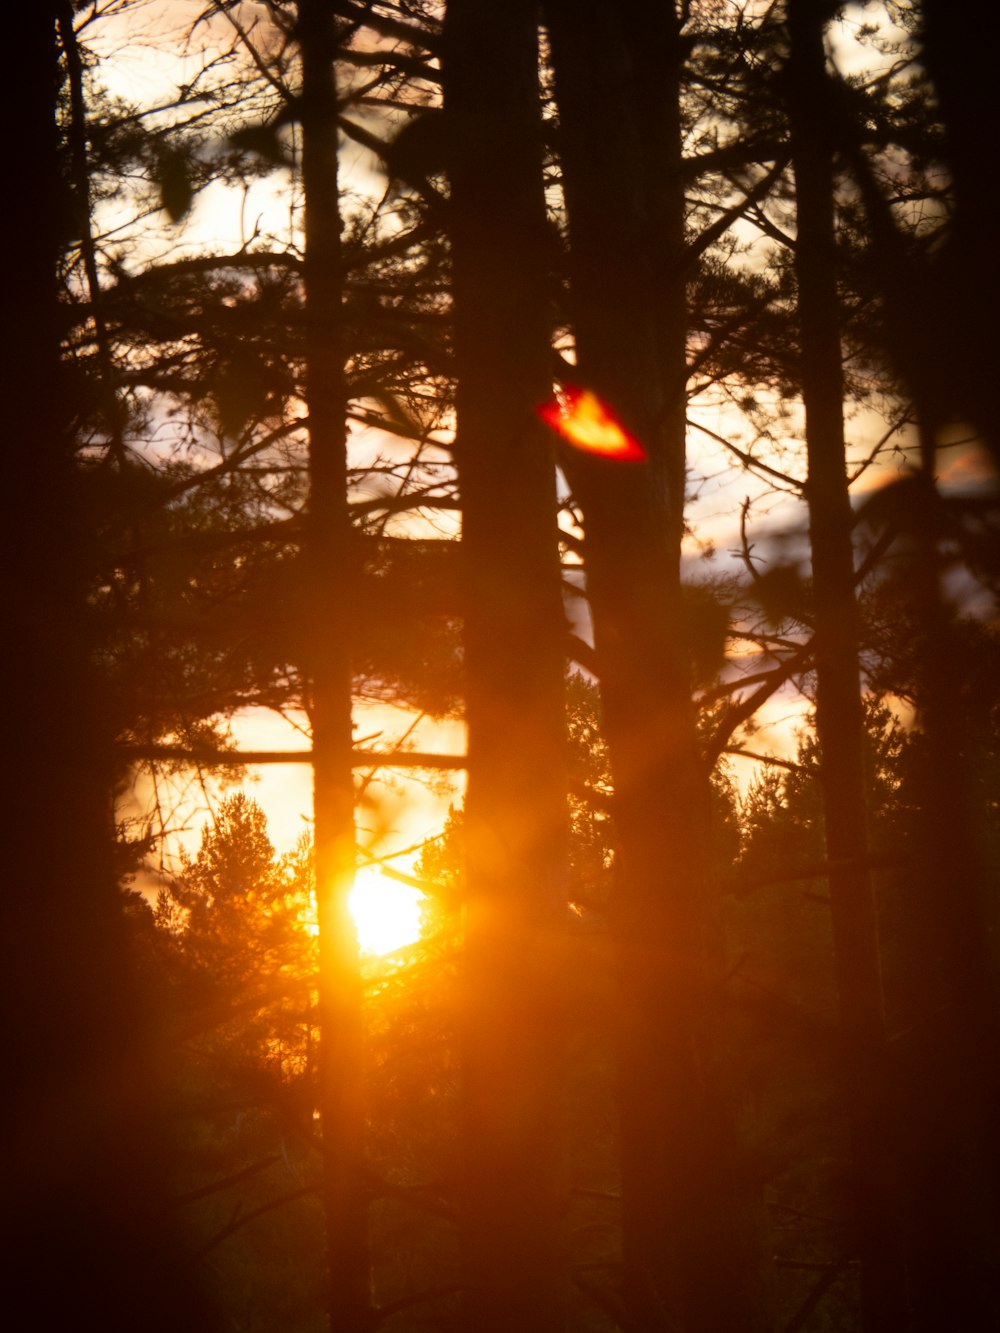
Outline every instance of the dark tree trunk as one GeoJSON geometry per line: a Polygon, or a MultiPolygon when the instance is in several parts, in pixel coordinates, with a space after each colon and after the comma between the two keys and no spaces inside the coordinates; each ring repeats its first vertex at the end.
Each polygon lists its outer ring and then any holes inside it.
{"type": "Polygon", "coordinates": [[[359,1333],[372,1327],[363,1153],[361,977],[356,936],[347,904],[355,869],[351,648],[353,574],[351,532],[347,501],[346,390],[342,325],[342,263],[337,161],[337,103],[334,68],[338,40],[329,0],[300,0],[298,32],[302,62],[302,164],[305,210],[306,390],[309,419],[309,486],[305,564],[309,626],[316,892],[319,924],[320,1104],[324,1157],[323,1198],[327,1239],[329,1321],[335,1333],[359,1333]]]}
{"type": "Polygon", "coordinates": [[[604,723],[615,785],[616,878],[613,923],[619,975],[618,1070],[621,1140],[625,1327],[630,1330],[742,1330],[751,1325],[753,1271],[735,1188],[735,1147],[727,1117],[706,1073],[704,1041],[709,1029],[712,924],[707,877],[709,786],[698,748],[681,620],[680,549],[684,505],[686,312],[682,264],[683,218],[679,131],[680,25],[673,5],[645,4],[621,14],[558,2],[548,6],[559,115],[559,141],[570,236],[571,307],[580,383],[598,394],[650,454],[645,464],[569,458],[566,466],[585,519],[587,588],[593,619],[604,723]]]}
{"type": "Polygon", "coordinates": [[[888,348],[915,406],[921,434],[921,470],[902,505],[907,546],[901,555],[919,634],[916,695],[923,742],[917,801],[922,816],[913,852],[904,946],[921,985],[907,1030],[895,1048],[904,1107],[906,1233],[914,1328],[926,1333],[948,1321],[973,1330],[1000,1323],[999,1147],[995,1127],[1000,1117],[1000,1017],[986,870],[976,844],[976,817],[967,764],[961,698],[965,668],[945,585],[943,552],[955,537],[935,477],[941,432],[954,422],[971,423],[997,463],[1000,459],[1000,427],[993,371],[998,280],[993,243],[1000,192],[995,173],[982,170],[981,144],[995,140],[999,112],[987,78],[992,45],[971,38],[992,23],[992,8],[981,0],[958,6],[939,0],[923,3],[923,61],[935,87],[954,206],[945,241],[919,264],[912,263],[889,208],[857,146],[851,160],[862,190],[887,314],[888,348]]]}
{"type": "Polygon", "coordinates": [[[469,768],[464,1043],[465,1146],[462,1194],[464,1326],[471,1333],[550,1333],[565,1326],[568,1279],[565,1229],[567,1189],[560,1107],[562,1044],[556,963],[566,915],[566,787],[563,690],[565,629],[557,545],[555,471],[551,443],[535,412],[551,391],[535,5],[528,1],[452,0],[446,12],[445,97],[450,156],[458,465],[463,515],[465,651],[469,768]]]}
{"type": "Polygon", "coordinates": [[[922,732],[916,798],[920,815],[907,884],[909,898],[903,938],[911,971],[921,981],[895,1054],[905,1115],[900,1139],[905,1151],[905,1232],[915,1333],[930,1333],[946,1324],[981,1333],[1000,1324],[1000,1142],[1000,1040],[997,981],[988,884],[976,840],[977,815],[968,766],[968,718],[963,715],[963,647],[942,587],[941,548],[948,537],[945,504],[935,487],[933,431],[924,426],[924,469],[910,486],[912,530],[905,567],[918,627],[917,701],[922,732]]]}
{"type": "Polygon", "coordinates": [[[1000,192],[996,171],[984,169],[982,145],[996,143],[1000,128],[1000,106],[994,92],[994,41],[996,10],[989,0],[923,0],[923,60],[934,84],[945,129],[944,155],[952,180],[956,210],[948,244],[932,268],[923,298],[924,332],[912,336],[932,351],[919,365],[925,375],[924,392],[944,420],[973,421],[992,452],[995,465],[1000,466],[1000,412],[994,382],[997,309],[1000,305],[1000,268],[996,261],[995,241],[1000,192]]]}
{"type": "Polygon", "coordinates": [[[910,1000],[907,1029],[893,1045],[893,1064],[899,1086],[904,1224],[913,1327],[924,1333],[949,1322],[973,1329],[993,1327],[1000,1319],[1000,1268],[997,1264],[1000,1166],[995,1126],[1000,1116],[1000,1020],[984,866],[975,845],[975,817],[963,745],[961,690],[964,670],[941,570],[947,504],[937,492],[935,473],[940,432],[955,420],[972,422],[997,459],[998,421],[991,366],[998,271],[991,252],[997,197],[996,175],[981,170],[980,146],[996,122],[998,103],[982,80],[990,45],[968,40],[987,7],[926,0],[924,41],[925,64],[935,83],[947,132],[944,154],[952,171],[955,211],[946,243],[914,265],[860,145],[856,127],[844,122],[844,139],[863,200],[886,313],[887,349],[915,407],[921,435],[921,471],[904,482],[896,544],[918,631],[916,695],[922,736],[917,802],[921,815],[907,885],[909,891],[899,947],[921,988],[910,1000]]]}
{"type": "Polygon", "coordinates": [[[944,988],[934,991],[942,1006],[935,1013],[923,1012],[914,1045],[918,1063],[908,1069],[907,1103],[915,1108],[912,1165],[918,1195],[908,1218],[916,1333],[930,1333],[950,1319],[975,1332],[995,1328],[1000,1322],[1000,1151],[997,1135],[1000,1112],[998,1001],[987,890],[974,839],[971,796],[960,737],[967,720],[962,717],[952,621],[935,580],[925,631],[929,637],[921,714],[926,740],[921,806],[924,813],[917,886],[943,964],[944,988]]]}
{"type": "Polygon", "coordinates": [[[794,0],[789,9],[790,55],[787,70],[797,217],[795,256],[801,341],[800,366],[808,456],[808,500],[816,630],[816,722],[820,746],[823,806],[840,1009],[844,1084],[850,1125],[853,1220],[861,1259],[862,1306],[865,1328],[881,1332],[907,1328],[909,1320],[900,1233],[898,1182],[894,1169],[877,916],[867,857],[868,845],[859,662],[859,623],[853,562],[852,517],[847,477],[843,417],[843,384],[836,269],[833,162],[824,43],[824,22],[833,10],[808,0],[794,0]]]}
{"type": "Polygon", "coordinates": [[[154,1330],[207,1326],[163,1223],[162,1133],[155,1116],[155,1053],[145,1000],[131,971],[125,920],[113,869],[111,804],[114,773],[108,718],[92,661],[94,645],[88,612],[89,574],[98,566],[76,489],[72,429],[79,385],[60,365],[60,332],[69,313],[57,298],[56,272],[70,213],[59,166],[55,118],[59,80],[55,4],[41,3],[26,8],[18,32],[18,68],[24,79],[8,112],[19,124],[10,148],[11,191],[6,217],[12,249],[10,319],[17,346],[8,354],[7,433],[3,489],[4,665],[8,781],[4,790],[4,884],[0,899],[0,998],[6,1019],[3,1131],[8,1150],[1,1229],[6,1314],[45,1328],[69,1328],[92,1310],[109,1333],[145,1326],[154,1330]]]}

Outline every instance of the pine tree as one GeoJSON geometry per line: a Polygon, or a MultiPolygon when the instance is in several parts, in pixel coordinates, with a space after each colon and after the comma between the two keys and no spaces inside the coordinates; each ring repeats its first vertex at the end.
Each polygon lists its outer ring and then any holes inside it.
{"type": "Polygon", "coordinates": [[[463,1316],[467,1330],[560,1330],[566,1323],[568,1284],[562,1097],[563,1041],[554,948],[566,916],[566,775],[563,699],[565,637],[558,557],[555,465],[551,445],[535,410],[550,394],[550,352],[546,299],[548,238],[545,215],[535,7],[519,0],[500,11],[487,0],[453,0],[446,10],[444,65],[449,164],[458,473],[462,501],[463,629],[469,780],[464,823],[466,853],[464,950],[463,1085],[466,1140],[462,1197],[463,1316]]]}

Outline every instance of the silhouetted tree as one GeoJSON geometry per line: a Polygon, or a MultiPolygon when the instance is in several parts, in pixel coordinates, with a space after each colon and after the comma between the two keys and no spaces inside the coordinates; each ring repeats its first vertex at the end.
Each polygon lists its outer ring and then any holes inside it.
{"type": "Polygon", "coordinates": [[[75,385],[60,361],[60,337],[74,317],[58,301],[57,273],[64,230],[72,227],[58,153],[56,110],[65,74],[55,33],[61,6],[44,2],[25,11],[18,58],[26,81],[10,165],[19,183],[9,216],[18,237],[19,256],[12,277],[19,345],[14,379],[8,379],[11,441],[2,523],[8,634],[5,683],[12,699],[10,780],[4,793],[4,853],[13,875],[2,896],[3,1002],[11,1018],[8,1052],[15,1075],[4,1101],[4,1133],[13,1147],[2,1223],[7,1307],[50,1327],[74,1321],[83,1309],[98,1310],[108,1330],[134,1327],[137,1317],[154,1329],[210,1324],[187,1279],[175,1272],[176,1250],[162,1218],[162,1164],[151,1125],[157,1074],[145,1000],[128,965],[124,917],[113,871],[110,793],[112,768],[107,706],[92,664],[87,602],[93,536],[81,514],[73,465],[75,385]]]}
{"type": "Polygon", "coordinates": [[[824,30],[832,12],[806,0],[791,0],[789,7],[788,103],[796,197],[795,273],[801,342],[800,361],[808,467],[806,493],[809,509],[815,639],[816,721],[820,747],[825,837],[839,989],[845,1084],[852,1136],[854,1217],[861,1259],[862,1308],[866,1328],[904,1330],[908,1322],[896,1171],[890,1136],[891,1116],[876,908],[869,867],[859,652],[859,616],[856,598],[851,509],[843,425],[844,400],[839,301],[836,282],[835,183],[824,30]]]}
{"type": "Polygon", "coordinates": [[[296,29],[302,64],[300,107],[303,140],[305,355],[305,383],[309,417],[309,480],[303,567],[312,619],[306,658],[312,730],[316,902],[319,933],[320,1106],[324,1162],[323,1204],[326,1223],[330,1326],[351,1333],[366,1333],[372,1322],[367,1235],[367,1202],[363,1171],[363,1146],[361,981],[357,940],[347,905],[356,860],[352,758],[352,611],[357,591],[347,491],[345,348],[343,337],[343,274],[337,140],[337,92],[335,78],[339,23],[324,0],[300,0],[296,29]]]}
{"type": "Polygon", "coordinates": [[[464,822],[466,851],[464,960],[463,1079],[466,1136],[462,1188],[463,1316],[467,1330],[557,1330],[565,1326],[568,1296],[565,1154],[561,1113],[563,1045],[554,952],[567,915],[566,792],[563,692],[565,637],[558,557],[555,467],[551,443],[535,409],[551,394],[547,285],[548,235],[544,208],[536,6],[518,1],[499,10],[487,0],[453,0],[446,10],[444,62],[457,416],[456,455],[462,504],[463,632],[469,776],[464,822]]]}
{"type": "Polygon", "coordinates": [[[559,120],[559,144],[569,237],[569,305],[579,381],[597,393],[649,455],[641,464],[567,457],[567,473],[584,517],[587,592],[594,623],[596,662],[614,791],[617,856],[612,912],[618,975],[617,1043],[623,1219],[624,1327],[631,1329],[750,1327],[755,1270],[738,1195],[735,1142],[725,1109],[709,1083],[703,1058],[714,953],[708,873],[709,784],[699,753],[681,608],[680,553],[684,506],[686,389],[686,336],[684,204],[680,133],[680,82],[686,47],[676,6],[645,6],[627,16],[552,3],[548,9],[559,120]]]}
{"type": "Polygon", "coordinates": [[[175,940],[177,1002],[192,1011],[186,1021],[193,1031],[224,1030],[213,1042],[217,1050],[225,1046],[234,1062],[241,1058],[288,1073],[305,1074],[316,1020],[313,1004],[316,981],[315,938],[306,928],[316,920],[312,898],[311,846],[304,843],[296,857],[279,862],[269,838],[263,811],[246,794],[238,793],[225,799],[211,824],[205,826],[197,858],[186,858],[179,873],[159,892],[157,921],[175,940]]]}

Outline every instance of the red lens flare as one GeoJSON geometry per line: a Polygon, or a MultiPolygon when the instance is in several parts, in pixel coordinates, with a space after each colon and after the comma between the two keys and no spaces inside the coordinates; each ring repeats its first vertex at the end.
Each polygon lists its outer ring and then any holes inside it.
{"type": "Polygon", "coordinates": [[[623,428],[605,404],[591,391],[566,385],[559,389],[551,400],[537,409],[538,415],[572,445],[587,452],[622,461],[640,461],[647,457],[645,450],[639,442],[623,428]]]}

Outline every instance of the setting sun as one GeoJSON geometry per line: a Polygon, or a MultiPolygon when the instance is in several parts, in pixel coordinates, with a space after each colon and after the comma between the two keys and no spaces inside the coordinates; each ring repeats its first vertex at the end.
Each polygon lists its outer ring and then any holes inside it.
{"type": "Polygon", "coordinates": [[[538,409],[538,414],[570,443],[584,451],[623,461],[639,461],[645,459],[646,453],[641,444],[622,427],[608,407],[592,391],[564,385],[551,400],[538,409]]]}
{"type": "Polygon", "coordinates": [[[414,943],[420,937],[421,925],[420,905],[424,896],[417,890],[387,877],[375,866],[363,866],[358,869],[349,900],[350,911],[355,924],[361,953],[369,955],[386,955],[414,943]]]}

